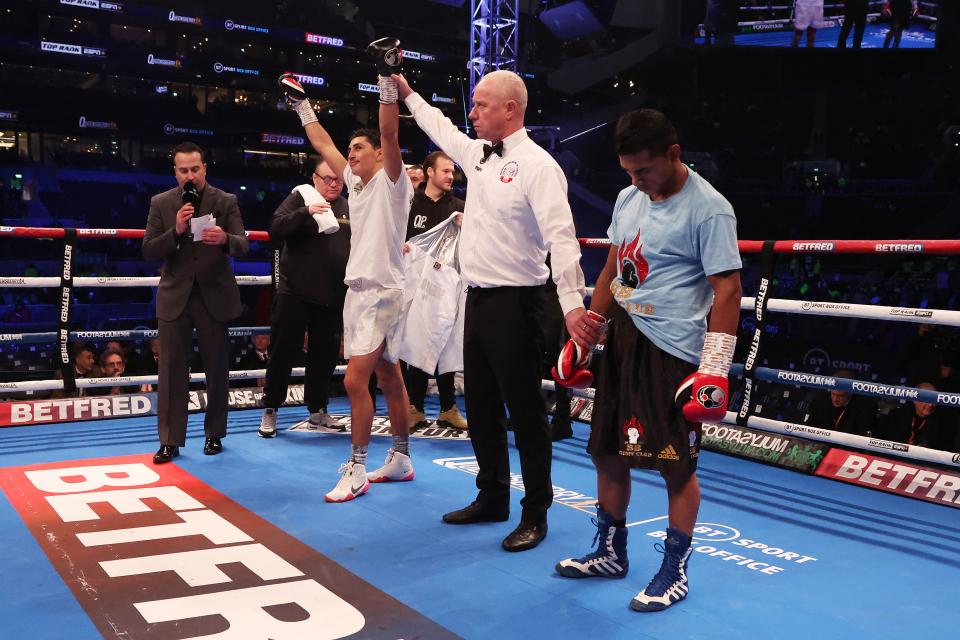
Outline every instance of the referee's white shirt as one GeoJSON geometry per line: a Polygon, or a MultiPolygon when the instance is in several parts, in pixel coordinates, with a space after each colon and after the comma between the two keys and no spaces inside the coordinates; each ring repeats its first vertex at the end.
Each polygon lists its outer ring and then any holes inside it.
{"type": "Polygon", "coordinates": [[[468,184],[459,250],[461,274],[467,286],[486,288],[506,286],[533,286],[545,283],[550,274],[545,262],[549,251],[560,304],[564,314],[583,305],[585,290],[584,277],[580,265],[581,253],[568,200],[566,179],[556,161],[521,129],[503,140],[503,157],[493,154],[483,163],[483,140],[472,139],[462,132],[438,109],[430,105],[416,92],[404,100],[420,128],[462,168],[468,179],[468,184]]]}

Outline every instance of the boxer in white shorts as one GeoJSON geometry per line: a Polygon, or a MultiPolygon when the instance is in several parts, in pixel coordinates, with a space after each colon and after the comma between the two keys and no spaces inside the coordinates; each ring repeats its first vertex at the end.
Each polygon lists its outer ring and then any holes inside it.
{"type": "Polygon", "coordinates": [[[794,32],[791,46],[797,48],[805,30],[807,34],[807,47],[814,47],[816,31],[816,29],[822,27],[824,12],[824,4],[823,0],[796,0],[794,10],[794,32]]]}
{"type": "Polygon", "coordinates": [[[352,451],[349,460],[340,467],[340,479],[335,488],[324,496],[327,502],[347,502],[367,492],[371,482],[413,480],[414,472],[409,454],[408,398],[398,361],[396,341],[404,274],[402,250],[413,193],[412,183],[404,170],[398,139],[399,117],[395,88],[381,86],[381,103],[379,109],[379,130],[361,129],[351,133],[347,159],[337,149],[327,131],[321,126],[300,85],[292,74],[283,74],[280,84],[293,108],[299,115],[311,144],[333,171],[343,175],[348,194],[351,222],[351,247],[345,278],[348,289],[344,304],[344,356],[349,360],[344,382],[351,406],[352,451]],[[368,391],[369,380],[374,373],[387,400],[393,443],[381,468],[367,474],[365,465],[375,407],[368,391]]]}

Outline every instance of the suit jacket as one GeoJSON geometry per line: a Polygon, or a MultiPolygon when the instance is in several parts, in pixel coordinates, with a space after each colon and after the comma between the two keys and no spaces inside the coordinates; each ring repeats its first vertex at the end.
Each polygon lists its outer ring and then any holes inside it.
{"type": "Polygon", "coordinates": [[[177,187],[152,197],[142,251],[145,260],[164,260],[157,297],[157,315],[160,320],[173,321],[182,314],[196,280],[204,301],[212,317],[221,322],[228,322],[241,314],[240,296],[229,256],[241,256],[247,253],[249,246],[235,195],[219,190],[208,183],[204,188],[201,201],[195,212],[197,217],[210,213],[227,234],[227,243],[223,245],[210,245],[193,241],[189,228],[182,237],[175,234],[176,213],[182,206],[182,189],[177,187]]]}

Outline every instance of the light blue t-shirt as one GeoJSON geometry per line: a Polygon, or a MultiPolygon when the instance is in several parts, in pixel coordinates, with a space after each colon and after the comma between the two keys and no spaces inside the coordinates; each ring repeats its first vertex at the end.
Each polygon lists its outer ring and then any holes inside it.
{"type": "Polygon", "coordinates": [[[690,169],[686,182],[679,192],[660,202],[651,202],[649,196],[631,185],[618,195],[607,237],[618,249],[617,277],[610,283],[614,298],[630,315],[638,329],[662,350],[691,363],[698,364],[707,326],[706,317],[713,303],[713,291],[705,276],[742,268],[736,234],[736,219],[731,204],[703,178],[690,169]]]}

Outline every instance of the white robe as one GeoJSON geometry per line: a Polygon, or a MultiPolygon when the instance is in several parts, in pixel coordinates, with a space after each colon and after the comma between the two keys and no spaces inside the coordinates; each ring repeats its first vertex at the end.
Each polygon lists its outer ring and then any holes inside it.
{"type": "Polygon", "coordinates": [[[466,289],[461,280],[458,268],[457,247],[460,229],[454,223],[455,212],[444,222],[407,241],[411,251],[405,254],[405,284],[401,310],[402,319],[400,358],[409,364],[431,374],[436,370],[442,373],[463,370],[463,336],[466,289]]]}

